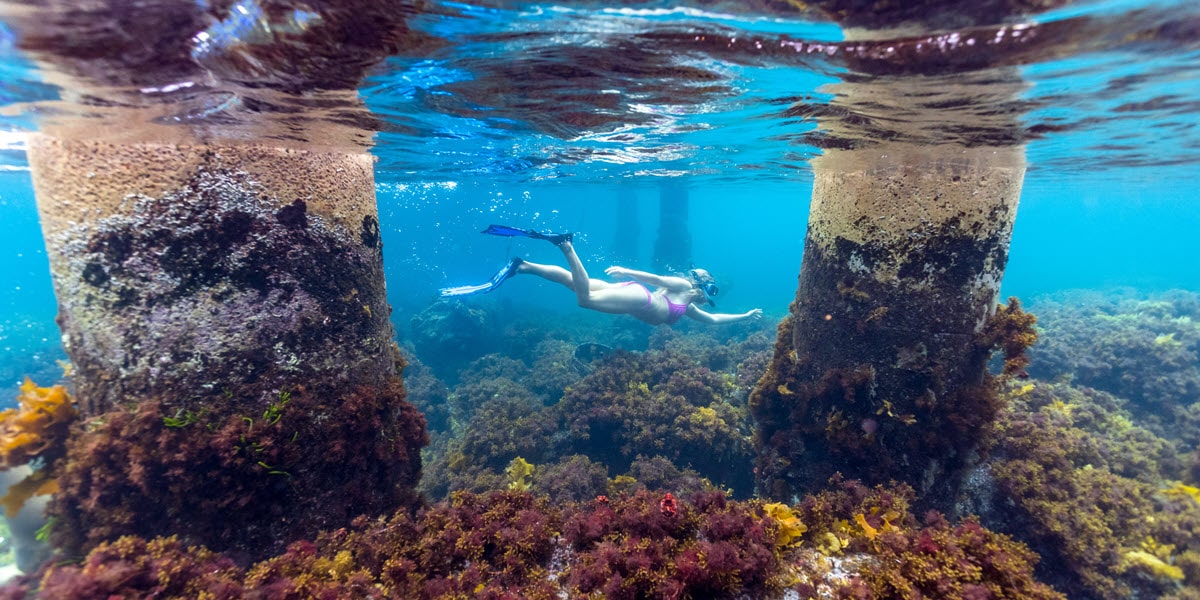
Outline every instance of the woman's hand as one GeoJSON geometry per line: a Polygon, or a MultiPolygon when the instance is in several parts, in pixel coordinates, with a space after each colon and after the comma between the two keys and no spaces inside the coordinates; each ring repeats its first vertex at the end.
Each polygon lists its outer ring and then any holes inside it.
{"type": "Polygon", "coordinates": [[[745,317],[749,319],[756,320],[760,320],[763,316],[763,312],[761,308],[757,308],[751,310],[746,313],[745,317]]]}
{"type": "Polygon", "coordinates": [[[617,279],[625,279],[630,277],[630,270],[623,267],[615,266],[610,266],[604,271],[608,276],[617,279]]]}

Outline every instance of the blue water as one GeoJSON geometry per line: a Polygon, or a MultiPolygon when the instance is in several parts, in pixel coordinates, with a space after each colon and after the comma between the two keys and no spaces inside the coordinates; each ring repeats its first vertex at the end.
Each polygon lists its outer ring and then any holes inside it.
{"type": "MultiPolygon", "coordinates": [[[[438,287],[484,281],[511,256],[561,265],[561,255],[547,243],[517,238],[500,238],[478,234],[489,223],[509,223],[548,229],[580,232],[577,247],[586,265],[597,275],[609,264],[650,268],[661,181],[629,185],[641,210],[641,248],[636,261],[611,256],[617,223],[614,199],[622,186],[563,182],[499,185],[481,177],[462,181],[412,182],[381,172],[377,186],[389,293],[397,327],[403,333],[411,316],[434,303],[438,287]]],[[[1194,167],[1152,169],[1142,167],[1109,173],[1098,180],[1088,176],[1042,178],[1035,172],[1026,178],[1001,295],[1031,298],[1063,290],[1132,287],[1148,292],[1178,288],[1200,292],[1200,205],[1192,200],[1199,173],[1194,167]]],[[[689,190],[694,263],[710,270],[722,285],[719,309],[738,312],[761,306],[769,319],[781,319],[796,291],[812,177],[800,176],[794,181],[773,184],[764,189],[727,185],[689,190]]],[[[53,360],[63,358],[54,322],[54,297],[27,171],[0,172],[0,217],[8,233],[0,238],[0,255],[6,275],[0,297],[0,364],[12,365],[4,385],[14,387],[23,373],[54,373],[53,360]]],[[[528,306],[530,316],[541,310],[577,312],[571,292],[538,279],[517,277],[490,295],[473,298],[471,302],[486,306],[509,301],[528,306]]]]}
{"type": "MultiPolygon", "coordinates": [[[[437,288],[484,281],[511,256],[558,264],[561,256],[546,243],[479,235],[489,222],[578,232],[576,247],[595,275],[611,264],[651,269],[659,193],[667,184],[687,189],[694,264],[711,270],[722,286],[719,309],[737,312],[760,306],[771,320],[782,318],[795,294],[812,181],[807,161],[818,154],[815,119],[781,115],[794,102],[827,103],[846,66],[818,56],[791,57],[759,53],[743,40],[797,39],[817,44],[843,39],[836,26],[769,15],[708,13],[691,9],[628,11],[531,4],[509,11],[446,3],[453,16],[416,18],[412,23],[447,43],[421,56],[392,57],[370,72],[359,89],[366,106],[382,123],[375,131],[376,179],[389,292],[401,337],[410,317],[435,302],[437,288]],[[628,65],[584,72],[573,49],[595,47],[599,53],[625,35],[652,43],[656,35],[693,29],[726,36],[733,51],[681,51],[675,38],[650,49],[675,53],[670,60],[712,74],[716,83],[692,82],[664,91],[628,65]],[[581,79],[547,84],[553,93],[513,96],[517,92],[479,84],[508,60],[528,58],[531,65],[571,64],[581,79]],[[623,193],[638,198],[640,247],[635,256],[615,256],[616,198],[623,193]],[[577,109],[607,119],[586,127],[559,115],[577,109]],[[590,104],[610,92],[620,98],[607,113],[590,104]],[[576,106],[565,100],[572,91],[593,93],[576,106]]],[[[1098,2],[1039,17],[1045,23],[1088,17],[1103,26],[1095,42],[1051,47],[1044,55],[1015,62],[1026,86],[1017,99],[1029,135],[1027,172],[1002,295],[1033,297],[1073,288],[1200,289],[1200,205],[1194,198],[1200,171],[1200,48],[1175,41],[1129,43],[1112,28],[1151,26],[1166,18],[1195,18],[1196,7],[1180,2],[1098,2]]],[[[22,371],[46,371],[61,354],[53,321],[54,299],[20,135],[37,127],[38,102],[60,95],[13,45],[12,32],[0,28],[0,105],[6,106],[0,129],[6,132],[0,163],[0,259],[5,275],[0,293],[0,364],[11,365],[0,384],[13,386],[22,371]]],[[[533,278],[516,278],[494,293],[470,301],[573,314],[579,311],[568,291],[533,278]]]]}

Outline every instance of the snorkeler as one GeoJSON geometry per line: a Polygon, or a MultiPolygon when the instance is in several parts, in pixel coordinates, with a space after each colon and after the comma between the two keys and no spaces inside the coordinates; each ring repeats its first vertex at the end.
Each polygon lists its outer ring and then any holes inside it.
{"type": "Polygon", "coordinates": [[[674,324],[685,315],[697,321],[714,324],[761,318],[762,310],[757,308],[741,314],[709,313],[698,307],[704,304],[712,304],[718,289],[712,276],[704,269],[692,269],[684,276],[663,276],[616,266],[609,267],[605,272],[612,278],[629,280],[616,283],[590,278],[572,246],[572,233],[552,234],[491,224],[483,233],[494,235],[527,237],[549,241],[562,251],[570,269],[530,262],[514,257],[489,281],[479,285],[445,288],[440,291],[442,297],[463,296],[490,292],[515,274],[528,273],[562,285],[574,291],[580,307],[612,314],[627,314],[651,325],[674,324]]]}

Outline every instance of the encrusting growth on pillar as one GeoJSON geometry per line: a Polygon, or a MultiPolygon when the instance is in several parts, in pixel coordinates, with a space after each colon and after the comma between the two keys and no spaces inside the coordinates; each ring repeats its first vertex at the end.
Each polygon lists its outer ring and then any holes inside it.
{"type": "Polygon", "coordinates": [[[757,425],[759,489],[774,497],[787,498],[822,485],[836,470],[871,482],[906,481],[935,504],[955,494],[957,473],[969,463],[981,433],[988,427],[999,405],[985,368],[996,340],[985,337],[985,322],[994,311],[1023,172],[1023,151],[1019,149],[957,150],[954,160],[938,161],[929,148],[906,156],[896,147],[883,162],[865,152],[832,152],[816,161],[814,195],[797,297],[780,329],[772,366],[750,399],[757,425]]]}
{"type": "Polygon", "coordinates": [[[362,514],[378,514],[413,505],[420,468],[419,449],[428,442],[423,416],[406,401],[384,285],[380,232],[376,215],[372,158],[363,152],[244,146],[109,143],[36,136],[30,145],[30,158],[60,310],[59,322],[72,364],[84,420],[68,442],[66,456],[49,467],[61,488],[50,505],[52,541],[69,557],[122,535],[174,534],[216,550],[257,558],[281,550],[288,542],[362,514]]]}
{"type": "Polygon", "coordinates": [[[315,377],[382,385],[394,372],[392,331],[385,291],[370,158],[362,154],[312,152],[248,147],[192,147],[150,144],[117,146],[37,137],[30,152],[60,309],[59,322],[77,374],[78,395],[86,412],[98,413],[129,397],[170,391],[170,405],[181,405],[249,385],[251,394],[264,398],[315,377]]]}

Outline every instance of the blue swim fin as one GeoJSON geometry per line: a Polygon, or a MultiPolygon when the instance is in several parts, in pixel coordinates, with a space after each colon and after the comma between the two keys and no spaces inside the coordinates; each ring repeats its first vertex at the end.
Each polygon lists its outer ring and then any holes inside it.
{"type": "Polygon", "coordinates": [[[499,271],[487,282],[482,284],[444,288],[439,290],[440,297],[448,297],[467,296],[490,292],[498,287],[505,281],[516,273],[523,259],[514,257],[499,271]]]}
{"type": "Polygon", "coordinates": [[[555,244],[559,244],[563,241],[569,241],[573,238],[573,233],[546,233],[528,229],[524,229],[501,225],[492,224],[480,233],[499,236],[512,237],[525,237],[549,241],[555,244]]]}

